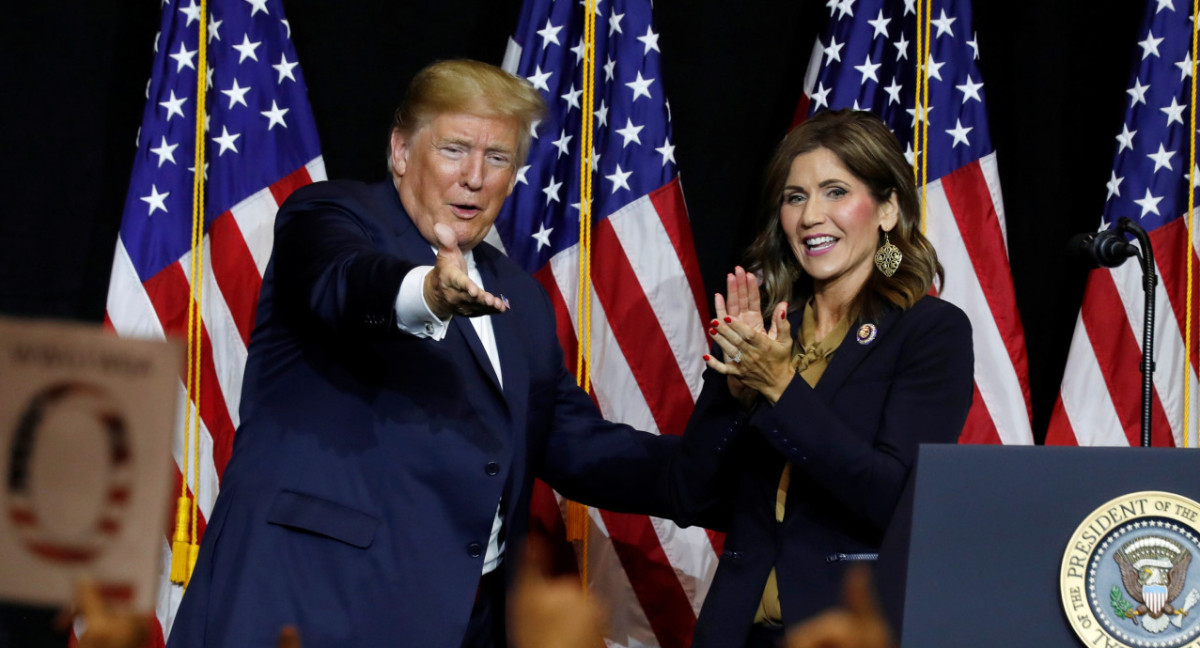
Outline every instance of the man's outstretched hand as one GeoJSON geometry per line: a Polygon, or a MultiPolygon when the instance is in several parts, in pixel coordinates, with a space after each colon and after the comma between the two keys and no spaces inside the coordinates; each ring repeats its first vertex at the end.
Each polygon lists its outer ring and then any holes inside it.
{"type": "Polygon", "coordinates": [[[442,319],[455,315],[472,317],[505,312],[509,307],[507,300],[484,290],[469,277],[465,258],[458,246],[453,230],[447,225],[439,223],[434,226],[438,250],[437,259],[433,268],[425,277],[423,292],[426,302],[435,315],[442,319]]]}

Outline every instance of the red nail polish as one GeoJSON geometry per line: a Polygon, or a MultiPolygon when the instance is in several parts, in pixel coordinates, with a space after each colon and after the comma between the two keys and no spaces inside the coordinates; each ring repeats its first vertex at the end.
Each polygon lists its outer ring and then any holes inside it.
{"type": "Polygon", "coordinates": [[[732,321],[731,317],[725,317],[724,320],[727,323],[731,323],[732,321]]]}
{"type": "Polygon", "coordinates": [[[710,324],[711,327],[715,327],[719,325],[719,321],[717,319],[713,319],[710,324]]]}
{"type": "Polygon", "coordinates": [[[707,362],[711,360],[711,358],[709,355],[705,354],[704,356],[703,354],[703,359],[706,363],[707,362]]]}
{"type": "Polygon", "coordinates": [[[780,314],[780,319],[782,320],[786,319],[786,312],[780,314]]]}
{"type": "Polygon", "coordinates": [[[716,329],[710,329],[709,332],[710,336],[715,336],[716,334],[716,329]]]}

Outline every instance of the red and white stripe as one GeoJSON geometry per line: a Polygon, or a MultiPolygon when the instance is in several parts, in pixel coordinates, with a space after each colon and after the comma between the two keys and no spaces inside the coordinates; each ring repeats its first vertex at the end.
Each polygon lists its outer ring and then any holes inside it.
{"type": "Polygon", "coordinates": [[[939,292],[940,296],[963,309],[972,323],[975,364],[975,396],[968,419],[960,438],[961,443],[1033,444],[1027,362],[1022,325],[1018,314],[1007,251],[1004,217],[995,152],[945,175],[925,187],[925,233],[932,243],[945,270],[945,281],[939,292]]]}
{"type": "MultiPolygon", "coordinates": [[[[1141,268],[1134,259],[1115,269],[1094,269],[1090,274],[1068,357],[1060,393],[1051,418],[1046,443],[1058,445],[1103,446],[1139,445],[1141,437],[1142,383],[1140,368],[1144,319],[1144,301],[1141,268]]],[[[1150,232],[1159,280],[1155,295],[1154,361],[1153,396],[1151,407],[1152,442],[1153,446],[1200,447],[1200,387],[1197,377],[1200,318],[1200,280],[1199,236],[1194,232],[1189,243],[1185,218],[1179,218],[1150,232]],[[1185,344],[1187,293],[1187,255],[1192,256],[1192,339],[1190,359],[1185,344]]]]}
{"type": "MultiPolygon", "coordinates": [[[[201,353],[198,505],[200,516],[197,526],[201,535],[219,490],[220,477],[231,455],[250,334],[254,324],[259,290],[273,244],[273,224],[278,207],[295,188],[326,177],[323,159],[319,156],[286,177],[248,197],[212,221],[204,240],[201,305],[201,353]]],[[[118,239],[107,301],[106,324],[120,336],[145,339],[186,338],[188,305],[191,298],[190,252],[145,281],[140,281],[122,240],[118,239]]],[[[170,539],[175,525],[173,516],[164,535],[163,567],[156,612],[162,632],[150,642],[159,646],[169,631],[184,589],[167,580],[171,559],[170,539]]],[[[172,450],[176,466],[176,493],[183,473],[185,412],[188,400],[183,375],[179,384],[179,412],[174,432],[172,450]]]]}
{"type": "MultiPolygon", "coordinates": [[[[919,188],[925,208],[923,230],[935,248],[945,272],[945,285],[937,287],[939,296],[963,309],[972,323],[975,364],[973,404],[958,442],[974,444],[1033,444],[1032,412],[1023,326],[1018,313],[1007,248],[1005,217],[995,152],[991,153],[919,188]]],[[[805,90],[795,112],[794,123],[800,123],[807,114],[823,57],[823,45],[816,41],[806,73],[805,90]]]]}
{"type": "MultiPolygon", "coordinates": [[[[707,341],[704,330],[707,308],[680,185],[678,179],[634,201],[594,225],[591,258],[592,271],[589,367],[593,397],[605,418],[655,433],[681,434],[700,391],[707,341]]],[[[692,629],[716,568],[722,537],[699,527],[683,529],[668,520],[590,509],[588,588],[611,607],[608,646],[685,648],[691,644],[692,629]]],[[[569,366],[575,366],[581,315],[577,309],[579,245],[560,251],[536,276],[546,289],[557,312],[559,337],[569,366]]],[[[547,514],[535,506],[534,515],[547,514]]],[[[561,527],[557,519],[546,526],[561,527]]]]}

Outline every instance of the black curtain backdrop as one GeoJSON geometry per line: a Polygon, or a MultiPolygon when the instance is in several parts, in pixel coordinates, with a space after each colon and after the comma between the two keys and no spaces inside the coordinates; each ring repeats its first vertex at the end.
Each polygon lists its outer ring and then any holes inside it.
{"type": "MultiPolygon", "coordinates": [[[[10,3],[0,24],[0,191],[0,314],[102,321],[107,284],[159,22],[160,0],[67,1],[10,3]]],[[[1013,276],[1029,354],[1035,437],[1042,439],[1056,397],[1087,273],[1064,256],[1066,239],[1096,226],[1103,208],[1115,141],[1124,114],[1129,68],[1140,52],[1135,42],[1144,4],[1140,1],[1098,4],[1091,0],[975,0],[974,11],[992,138],[998,153],[1013,276]]],[[[828,14],[823,0],[731,2],[660,0],[654,8],[664,60],[663,84],[672,103],[677,158],[707,292],[717,291],[754,232],[762,165],[792,120],[809,54],[828,14]]],[[[499,64],[520,10],[520,0],[386,1],[283,0],[314,111],[330,178],[379,179],[385,175],[384,150],[391,113],[412,74],[431,60],[465,56],[499,64]]]]}

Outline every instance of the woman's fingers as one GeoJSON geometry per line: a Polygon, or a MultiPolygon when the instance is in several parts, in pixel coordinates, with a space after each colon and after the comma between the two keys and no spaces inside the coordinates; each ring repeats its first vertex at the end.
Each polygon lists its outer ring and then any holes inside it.
{"type": "Polygon", "coordinates": [[[727,311],[726,302],[723,296],[719,293],[714,295],[714,303],[717,319],[722,320],[728,315],[727,311]]]}
{"type": "MultiPolygon", "coordinates": [[[[771,330],[767,332],[728,314],[710,322],[709,334],[721,352],[722,360],[706,355],[705,360],[707,365],[723,374],[752,379],[752,375],[776,364],[783,357],[790,357],[791,349],[790,326],[786,318],[787,302],[778,305],[772,314],[771,330]]],[[[718,305],[723,301],[717,298],[718,305]]]]}
{"type": "Polygon", "coordinates": [[[752,273],[745,273],[746,277],[745,285],[747,294],[747,309],[753,312],[761,313],[762,308],[757,276],[752,273]]]}
{"type": "Polygon", "coordinates": [[[779,343],[790,343],[791,339],[790,327],[790,323],[787,317],[787,302],[781,302],[774,310],[771,320],[770,338],[779,343]]]}
{"type": "Polygon", "coordinates": [[[735,281],[738,286],[738,292],[739,306],[742,311],[750,312],[750,297],[747,282],[747,273],[740,265],[735,268],[735,281]]]}
{"type": "Polygon", "coordinates": [[[762,331],[738,319],[729,317],[721,322],[722,326],[717,327],[718,334],[722,334],[731,341],[736,344],[744,344],[756,348],[761,346],[765,337],[762,331]]]}
{"type": "Polygon", "coordinates": [[[715,329],[710,329],[711,336],[721,350],[726,362],[731,362],[732,358],[738,353],[739,348],[740,338],[730,335],[731,332],[728,326],[722,326],[715,329]]]}
{"type": "Polygon", "coordinates": [[[731,362],[723,362],[710,354],[705,354],[703,358],[707,366],[712,369],[723,375],[730,376],[734,378],[741,378],[742,376],[739,364],[731,362]]]}
{"type": "Polygon", "coordinates": [[[741,314],[742,310],[743,300],[741,294],[741,285],[737,278],[736,273],[729,273],[727,276],[727,307],[729,311],[728,315],[736,318],[741,314]]]}
{"type": "Polygon", "coordinates": [[[720,350],[723,361],[709,354],[705,354],[703,358],[707,366],[725,375],[741,376],[740,367],[736,366],[741,359],[739,345],[742,341],[723,320],[732,318],[727,317],[722,320],[714,320],[708,332],[713,341],[720,350]]]}

